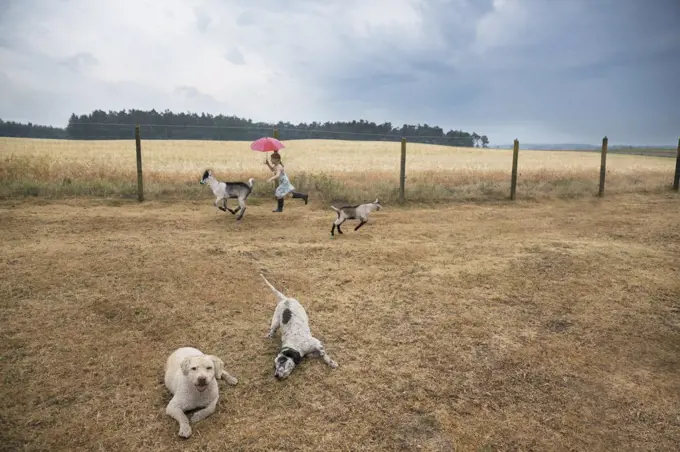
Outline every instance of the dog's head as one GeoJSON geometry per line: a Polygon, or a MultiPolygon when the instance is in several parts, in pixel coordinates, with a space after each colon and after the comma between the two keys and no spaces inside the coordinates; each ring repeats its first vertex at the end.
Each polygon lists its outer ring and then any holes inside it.
{"type": "Polygon", "coordinates": [[[217,378],[221,378],[223,367],[223,363],[219,358],[209,355],[204,355],[200,356],[194,356],[185,358],[181,364],[181,369],[184,375],[188,377],[191,382],[199,392],[203,392],[217,378]]]}
{"type": "Polygon", "coordinates": [[[280,380],[287,378],[301,361],[302,357],[298,351],[290,348],[284,348],[279,353],[275,359],[275,370],[274,377],[280,380]]]}
{"type": "Polygon", "coordinates": [[[200,184],[205,184],[210,177],[212,177],[212,172],[210,169],[206,169],[200,181],[200,184]]]}

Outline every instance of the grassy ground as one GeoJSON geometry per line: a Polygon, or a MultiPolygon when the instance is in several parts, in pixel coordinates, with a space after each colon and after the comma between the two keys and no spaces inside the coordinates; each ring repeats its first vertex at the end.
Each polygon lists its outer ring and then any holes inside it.
{"type": "Polygon", "coordinates": [[[1,450],[54,451],[391,450],[456,451],[604,451],[621,450],[668,451],[680,449],[680,247],[678,196],[666,193],[534,203],[468,205],[409,210],[386,206],[360,231],[329,240],[329,231],[334,214],[316,199],[308,206],[289,201],[283,214],[271,214],[272,203],[251,207],[240,225],[231,215],[215,210],[206,192],[201,201],[135,203],[121,200],[3,201],[0,206],[3,241],[0,245],[0,379],[0,446],[1,450]],[[163,414],[170,397],[162,383],[164,360],[174,348],[190,344],[222,357],[240,381],[236,388],[221,384],[221,399],[214,415],[196,426],[189,441],[178,438],[176,422],[163,414]],[[303,363],[286,382],[273,381],[273,361],[279,340],[263,340],[276,302],[258,275],[259,271],[307,307],[312,328],[341,367],[333,371],[318,360],[303,363]]]}
{"type": "MultiPolygon", "coordinates": [[[[0,138],[0,199],[15,199],[33,196],[55,198],[79,196],[95,196],[135,198],[137,189],[134,141],[79,141],[0,138]]],[[[380,198],[388,202],[397,200],[399,183],[400,143],[323,140],[286,141],[288,147],[281,152],[287,169],[297,187],[327,201],[360,202],[380,198]]],[[[256,179],[254,197],[262,197],[272,192],[272,185],[264,182],[270,175],[263,162],[264,155],[250,150],[247,142],[185,141],[142,141],[145,194],[150,199],[202,199],[207,188],[197,183],[206,168],[212,168],[219,180],[247,180],[250,176],[256,179]]],[[[460,148],[408,143],[406,193],[408,199],[416,202],[499,201],[508,197],[512,162],[512,150],[460,148]]],[[[592,152],[540,151],[520,150],[517,197],[523,199],[559,199],[588,196],[598,192],[600,155],[592,152]]],[[[607,193],[660,192],[671,186],[675,164],[674,159],[613,154],[608,156],[607,193]]]]}

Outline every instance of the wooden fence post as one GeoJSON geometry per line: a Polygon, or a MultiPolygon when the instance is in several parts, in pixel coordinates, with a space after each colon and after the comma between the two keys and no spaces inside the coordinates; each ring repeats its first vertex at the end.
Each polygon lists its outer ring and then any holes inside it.
{"type": "Polygon", "coordinates": [[[513,158],[511,178],[511,193],[510,197],[512,201],[516,199],[516,189],[517,179],[518,161],[519,147],[519,143],[518,139],[515,139],[513,149],[513,158]]]}
{"type": "MultiPolygon", "coordinates": [[[[280,137],[278,128],[274,128],[273,133],[273,138],[279,140],[279,136],[280,137]]],[[[273,183],[274,191],[275,191],[278,185],[278,180],[274,180],[273,183]]]]}
{"type": "Polygon", "coordinates": [[[143,181],[142,158],[141,148],[140,131],[140,126],[136,124],[135,129],[136,155],[137,169],[137,180],[138,202],[144,202],[143,181]]]}
{"type": "Polygon", "coordinates": [[[402,136],[401,145],[401,150],[400,173],[400,179],[399,200],[400,204],[405,202],[405,176],[406,154],[406,138],[402,136]]]}
{"type": "Polygon", "coordinates": [[[673,187],[675,191],[679,191],[680,189],[680,140],[679,138],[677,150],[676,163],[674,179],[673,187]]]}
{"type": "Polygon", "coordinates": [[[608,139],[606,135],[602,140],[601,159],[600,178],[599,185],[599,189],[598,196],[603,197],[605,188],[606,166],[606,159],[607,155],[608,139]]]}

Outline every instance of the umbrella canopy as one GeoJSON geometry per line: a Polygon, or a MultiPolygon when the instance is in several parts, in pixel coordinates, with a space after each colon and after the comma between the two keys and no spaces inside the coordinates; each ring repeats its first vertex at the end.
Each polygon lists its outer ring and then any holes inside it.
{"type": "Polygon", "coordinates": [[[263,137],[251,143],[251,149],[256,151],[265,152],[277,151],[285,147],[280,141],[275,138],[269,137],[263,137]]]}

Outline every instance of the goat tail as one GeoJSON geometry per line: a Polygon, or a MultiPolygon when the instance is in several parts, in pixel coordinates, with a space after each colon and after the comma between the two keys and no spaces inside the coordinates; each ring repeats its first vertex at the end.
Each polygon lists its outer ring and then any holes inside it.
{"type": "Polygon", "coordinates": [[[279,301],[282,300],[286,299],[287,297],[277,290],[265,277],[261,272],[260,275],[263,279],[265,282],[274,293],[279,301]]]}
{"type": "Polygon", "coordinates": [[[255,181],[254,178],[250,178],[248,181],[248,185],[252,188],[254,184],[255,181]]]}

